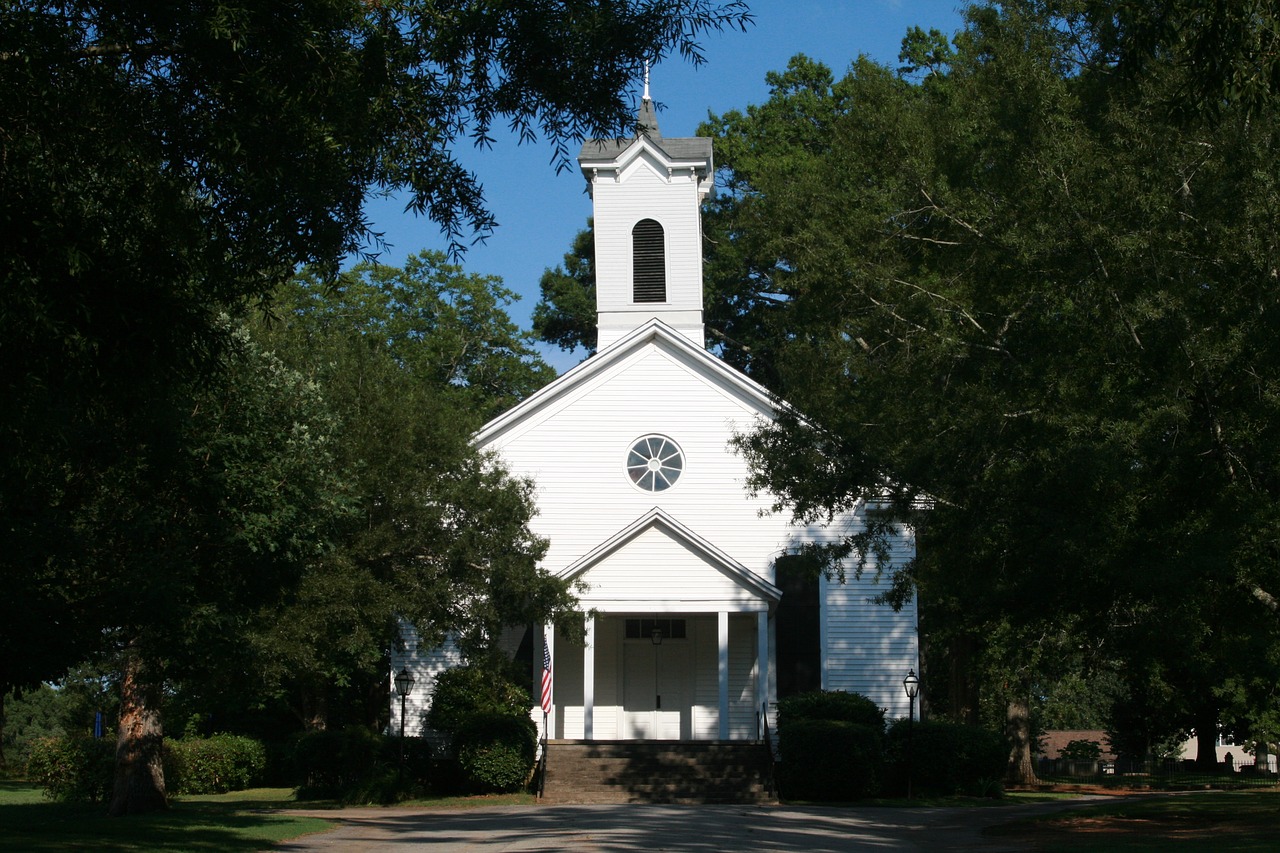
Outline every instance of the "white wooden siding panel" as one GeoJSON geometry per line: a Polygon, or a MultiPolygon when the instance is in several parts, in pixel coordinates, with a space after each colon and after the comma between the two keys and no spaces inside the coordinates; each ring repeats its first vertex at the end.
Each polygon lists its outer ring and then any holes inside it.
{"type": "Polygon", "coordinates": [[[656,505],[726,550],[737,561],[771,581],[773,558],[796,537],[783,515],[759,515],[770,506],[768,496],[749,497],[745,489],[746,463],[726,444],[735,429],[750,429],[757,412],[729,394],[713,392],[705,378],[675,363],[669,354],[653,349],[624,365],[609,383],[559,409],[529,431],[510,437],[495,447],[514,471],[534,476],[540,512],[533,525],[551,543],[544,565],[552,572],[566,566],[656,505]],[[666,492],[648,493],[633,487],[625,472],[626,453],[635,440],[649,433],[661,433],[674,439],[685,453],[686,468],[679,482],[666,492]]]}
{"type": "Polygon", "coordinates": [[[589,600],[632,601],[648,601],[667,597],[673,591],[678,590],[680,600],[687,602],[725,601],[748,602],[754,599],[753,595],[684,543],[673,539],[666,531],[659,528],[648,528],[619,550],[608,555],[581,576],[590,589],[585,597],[589,600]]]}
{"type": "MultiPolygon", "coordinates": [[[[391,678],[403,668],[407,668],[416,680],[413,689],[406,699],[404,719],[406,736],[425,736],[439,738],[425,729],[423,718],[430,707],[436,675],[445,670],[463,664],[463,657],[453,638],[448,638],[443,645],[433,648],[424,648],[416,631],[409,622],[400,621],[400,644],[391,654],[391,678]]],[[[390,688],[391,713],[390,726],[392,733],[399,735],[401,715],[400,699],[392,682],[390,688]]]]}

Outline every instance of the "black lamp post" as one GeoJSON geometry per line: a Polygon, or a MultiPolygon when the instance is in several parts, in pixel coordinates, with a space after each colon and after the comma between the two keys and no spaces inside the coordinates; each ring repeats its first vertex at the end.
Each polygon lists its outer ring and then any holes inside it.
{"type": "Polygon", "coordinates": [[[401,785],[403,781],[405,755],[405,732],[406,698],[411,692],[415,684],[415,679],[405,666],[394,678],[395,689],[401,700],[400,752],[400,759],[399,774],[401,785]]]}
{"type": "Polygon", "coordinates": [[[919,689],[919,680],[912,667],[903,681],[903,686],[909,701],[909,712],[907,734],[907,792],[908,800],[912,798],[912,773],[913,753],[912,734],[915,702],[919,689]]]}

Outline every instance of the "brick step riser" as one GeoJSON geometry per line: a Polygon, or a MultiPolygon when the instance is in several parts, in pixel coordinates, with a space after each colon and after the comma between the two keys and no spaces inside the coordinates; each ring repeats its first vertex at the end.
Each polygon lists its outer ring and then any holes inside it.
{"type": "Polygon", "coordinates": [[[753,743],[687,743],[675,746],[670,743],[551,743],[548,748],[544,801],[550,803],[704,803],[744,804],[776,802],[766,782],[767,768],[762,745],[753,743]]]}

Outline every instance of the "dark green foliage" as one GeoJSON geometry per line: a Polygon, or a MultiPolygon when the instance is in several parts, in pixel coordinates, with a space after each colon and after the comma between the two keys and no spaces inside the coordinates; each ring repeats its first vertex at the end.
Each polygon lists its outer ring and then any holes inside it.
{"type": "Polygon", "coordinates": [[[494,716],[527,717],[531,699],[528,690],[518,684],[506,670],[510,667],[509,662],[488,661],[444,670],[436,676],[431,707],[426,719],[427,725],[436,731],[458,733],[475,719],[494,716]]]}
{"type": "Polygon", "coordinates": [[[476,792],[510,792],[520,790],[528,781],[533,768],[536,753],[537,729],[526,713],[523,717],[506,714],[480,714],[469,719],[455,732],[453,748],[469,786],[476,792]]]}
{"type": "Polygon", "coordinates": [[[298,738],[294,750],[294,763],[300,785],[300,796],[336,796],[339,792],[352,788],[371,777],[382,758],[383,740],[378,734],[360,726],[350,726],[345,728],[306,732],[298,738]]]}
{"type": "Polygon", "coordinates": [[[884,711],[865,696],[839,691],[811,691],[782,699],[778,703],[778,716],[779,726],[795,721],[806,720],[817,720],[840,721],[884,730],[884,711]]]}
{"type": "MultiPolygon", "coordinates": [[[[1072,673],[1123,672],[1113,703],[1129,696],[1146,707],[1111,715],[1149,745],[1180,729],[1230,719],[1234,731],[1275,741],[1280,660],[1280,452],[1280,291],[1275,287],[1280,203],[1274,4],[1179,0],[1171,3],[1013,0],[972,5],[950,46],[933,34],[911,33],[902,55],[911,79],[861,58],[841,78],[802,56],[770,79],[768,102],[711,121],[725,187],[705,221],[714,258],[706,267],[710,293],[758,286],[775,291],[772,387],[797,408],[739,443],[759,475],[752,481],[807,523],[878,501],[885,521],[911,525],[921,546],[912,562],[884,560],[894,524],[875,524],[823,555],[842,566],[883,571],[893,603],[918,597],[930,651],[930,693],[957,719],[975,720],[978,691],[1025,733],[1033,695],[1072,673]]],[[[1033,782],[1028,736],[1017,738],[1016,775],[1033,782]]]]}
{"type": "Polygon", "coordinates": [[[568,351],[581,347],[589,354],[595,353],[597,340],[597,314],[594,263],[594,240],[593,223],[590,219],[586,229],[576,234],[570,252],[565,254],[563,266],[545,270],[540,280],[541,297],[532,314],[532,328],[535,335],[541,340],[568,351]]]}
{"type": "Polygon", "coordinates": [[[401,745],[400,739],[381,735],[361,726],[350,726],[340,729],[314,731],[303,734],[295,742],[293,760],[298,782],[298,798],[303,799],[332,798],[352,804],[392,802],[408,791],[417,790],[429,781],[432,755],[429,744],[418,738],[407,738],[401,745]],[[402,745],[405,751],[404,781],[400,782],[399,756],[402,745]]]}
{"type": "Polygon", "coordinates": [[[39,739],[31,745],[27,768],[27,780],[42,786],[46,796],[60,801],[102,803],[111,791],[114,777],[115,743],[111,738],[94,739],[85,735],[76,734],[62,737],[39,739]]]}
{"type": "Polygon", "coordinates": [[[267,754],[263,743],[248,737],[228,734],[216,734],[206,738],[185,738],[167,741],[165,768],[166,788],[170,793],[187,794],[211,794],[244,789],[259,783],[267,763],[267,754]]]}
{"type": "Polygon", "coordinates": [[[676,52],[697,62],[699,34],[748,22],[745,6],[697,0],[571,3],[558,15],[529,0],[497,4],[323,0],[298,4],[226,2],[187,4],[18,0],[0,11],[0,120],[5,142],[0,164],[0,233],[5,235],[0,285],[0,434],[7,451],[0,463],[0,566],[11,593],[0,604],[0,691],[55,677],[97,645],[116,612],[101,593],[121,588],[144,609],[176,598],[158,578],[113,551],[112,519],[99,517],[103,491],[113,491],[126,502],[168,503],[147,481],[115,471],[168,470],[182,425],[183,389],[214,374],[228,337],[217,316],[262,298],[306,263],[333,274],[343,258],[373,242],[363,203],[381,191],[405,190],[412,208],[440,226],[455,244],[493,227],[477,177],[458,164],[457,147],[486,143],[493,122],[514,127],[524,140],[545,137],[558,161],[581,136],[621,132],[633,121],[627,92],[646,61],[676,52]]]}
{"type": "Polygon", "coordinates": [[[330,550],[308,565],[293,598],[255,631],[250,641],[271,690],[296,705],[296,713],[308,726],[323,726],[332,704],[325,697],[378,681],[398,618],[414,623],[424,644],[438,643],[449,632],[468,653],[480,653],[505,625],[541,622],[570,607],[569,586],[536,566],[546,544],[527,529],[534,510],[529,483],[514,479],[472,447],[469,436],[489,416],[536,391],[553,376],[505,312],[513,296],[495,278],[466,273],[437,252],[422,252],[408,259],[403,269],[362,263],[328,286],[311,271],[298,276],[276,293],[277,321],[257,325],[257,337],[284,361],[315,380],[336,418],[335,463],[345,474],[355,511],[330,530],[330,550]]]}
{"type": "Polygon", "coordinates": [[[1096,741],[1084,739],[1076,739],[1069,742],[1059,750],[1059,758],[1075,761],[1096,761],[1101,757],[1102,751],[1101,745],[1096,741]]]}
{"type": "Polygon", "coordinates": [[[883,727],[826,719],[795,719],[784,722],[780,712],[778,733],[780,754],[779,783],[782,795],[788,800],[849,801],[876,795],[880,792],[884,774],[883,727]]]}
{"type": "MultiPolygon", "coordinates": [[[[910,763],[913,792],[918,794],[989,796],[1000,794],[1000,780],[1004,778],[1009,758],[1009,746],[1001,735],[982,728],[951,723],[917,721],[911,725],[910,763]]],[[[890,790],[901,795],[906,789],[908,754],[908,722],[900,719],[893,722],[888,732],[886,750],[890,763],[890,790]]]]}

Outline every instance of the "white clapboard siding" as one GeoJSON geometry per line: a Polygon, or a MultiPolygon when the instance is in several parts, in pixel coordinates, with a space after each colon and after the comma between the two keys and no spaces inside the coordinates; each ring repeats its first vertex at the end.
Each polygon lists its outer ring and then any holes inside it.
{"type": "MultiPolygon", "coordinates": [[[[822,616],[823,682],[826,689],[861,693],[888,710],[889,719],[906,716],[909,704],[901,682],[910,669],[918,669],[917,607],[914,598],[898,612],[874,600],[888,589],[888,579],[877,578],[876,567],[872,564],[858,580],[851,572],[844,583],[824,580],[820,587],[822,616]]],[[[909,532],[903,531],[891,555],[898,566],[910,557],[913,540],[909,532]]]]}
{"type": "Polygon", "coordinates": [[[653,318],[659,318],[698,345],[703,345],[700,189],[697,177],[688,169],[674,175],[662,153],[644,143],[621,167],[592,178],[599,336],[600,348],[607,347],[626,333],[653,318]],[[663,227],[666,276],[666,301],[659,303],[633,303],[632,229],[642,218],[655,220],[663,227]]]}
{"type": "Polygon", "coordinates": [[[745,489],[746,466],[728,444],[734,432],[751,428],[761,411],[684,363],[678,354],[662,346],[642,350],[610,370],[607,380],[544,414],[536,423],[501,435],[490,445],[514,471],[534,477],[539,513],[532,526],[551,543],[544,565],[552,572],[569,565],[656,505],[716,544],[735,560],[766,579],[772,579],[772,561],[794,537],[784,515],[760,514],[770,506],[767,496],[751,497],[745,489]],[[632,483],[625,472],[626,454],[637,439],[651,433],[667,436],[679,445],[685,458],[685,469],[675,486],[658,494],[641,490],[632,483]]]}
{"type": "Polygon", "coordinates": [[[430,706],[435,677],[444,670],[461,665],[464,657],[451,637],[442,646],[422,647],[416,631],[411,624],[401,621],[400,626],[400,639],[391,656],[391,680],[390,695],[391,707],[390,726],[392,734],[399,735],[401,718],[401,703],[394,684],[394,675],[406,667],[415,679],[414,687],[405,701],[404,728],[406,736],[436,736],[425,729],[423,719],[430,706]]]}
{"type": "Polygon", "coordinates": [[[579,577],[588,587],[587,597],[592,600],[608,600],[615,605],[633,602],[650,611],[660,610],[663,599],[671,600],[671,591],[678,590],[680,606],[688,608],[709,603],[746,605],[758,598],[722,571],[708,559],[660,527],[650,527],[618,550],[608,555],[579,577]]]}

